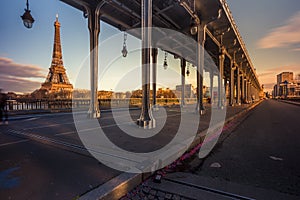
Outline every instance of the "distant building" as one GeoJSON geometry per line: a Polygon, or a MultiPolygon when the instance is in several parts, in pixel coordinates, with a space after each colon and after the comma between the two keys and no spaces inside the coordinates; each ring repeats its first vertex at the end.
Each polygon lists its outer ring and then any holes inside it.
{"type": "Polygon", "coordinates": [[[293,72],[283,72],[277,75],[277,84],[274,86],[273,91],[273,97],[281,97],[285,98],[290,97],[300,96],[300,81],[295,79],[294,78],[293,72]]]}
{"type": "MultiPolygon", "coordinates": [[[[193,98],[194,96],[192,84],[186,84],[184,87],[184,97],[187,98],[193,98]]],[[[178,98],[181,98],[182,85],[177,85],[176,88],[175,93],[178,98]]]]}
{"type": "Polygon", "coordinates": [[[283,72],[277,75],[277,84],[278,84],[282,83],[286,81],[291,83],[291,81],[292,83],[294,79],[293,74],[293,72],[283,72]]]}

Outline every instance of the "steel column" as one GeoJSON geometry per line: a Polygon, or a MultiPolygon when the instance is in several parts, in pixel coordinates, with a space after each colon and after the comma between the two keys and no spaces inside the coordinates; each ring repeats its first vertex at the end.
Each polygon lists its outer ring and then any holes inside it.
{"type": "Polygon", "coordinates": [[[210,99],[211,103],[212,106],[213,103],[213,89],[214,85],[213,82],[214,76],[214,72],[212,71],[210,71],[210,89],[211,101],[210,99]]]}
{"type": "Polygon", "coordinates": [[[245,78],[243,73],[242,75],[242,82],[241,93],[242,97],[241,95],[242,103],[245,103],[245,78]]]}
{"type": "Polygon", "coordinates": [[[236,96],[236,101],[237,105],[240,105],[241,104],[240,99],[241,96],[240,91],[240,70],[238,66],[236,70],[237,75],[237,79],[236,84],[237,82],[236,93],[237,93],[236,96]]]}
{"type": "Polygon", "coordinates": [[[156,86],[157,78],[157,65],[158,49],[156,48],[152,48],[152,74],[153,72],[152,77],[153,84],[152,86],[153,92],[152,97],[153,95],[153,103],[152,105],[155,110],[157,107],[156,102],[157,104],[156,98],[157,86],[156,88],[157,84],[156,86]]]}
{"type": "Polygon", "coordinates": [[[141,34],[142,42],[142,95],[142,105],[140,118],[137,120],[137,124],[142,127],[147,128],[154,128],[155,126],[155,121],[152,116],[152,112],[150,108],[150,54],[152,38],[151,30],[152,24],[152,0],[142,0],[141,2],[141,6],[142,12],[141,10],[142,22],[142,36],[141,34]]]}
{"type": "Polygon", "coordinates": [[[219,68],[218,85],[218,107],[222,109],[223,109],[224,103],[224,94],[223,87],[224,89],[223,81],[224,71],[224,67],[225,55],[223,53],[223,47],[222,47],[219,57],[219,68]]]}
{"type": "Polygon", "coordinates": [[[234,76],[235,66],[234,66],[235,64],[233,63],[230,70],[230,105],[233,106],[234,106],[234,76]]]}
{"type": "Polygon", "coordinates": [[[197,35],[197,56],[196,54],[197,60],[196,59],[197,67],[197,104],[196,109],[200,114],[200,115],[204,114],[205,108],[204,110],[203,99],[203,84],[204,66],[204,54],[205,48],[204,50],[205,40],[205,27],[201,26],[199,21],[197,29],[198,30],[197,35]]]}
{"type": "Polygon", "coordinates": [[[186,60],[183,58],[181,58],[181,106],[184,106],[185,104],[185,78],[186,64],[186,60]]]}
{"type": "Polygon", "coordinates": [[[250,82],[248,79],[247,84],[247,102],[250,103],[250,82]]]}
{"type": "Polygon", "coordinates": [[[99,43],[100,23],[100,13],[98,9],[94,10],[89,10],[88,13],[88,26],[90,37],[90,78],[91,98],[90,105],[88,113],[88,117],[93,118],[99,118],[100,116],[100,111],[98,103],[98,97],[97,93],[98,89],[98,47],[99,43]]]}

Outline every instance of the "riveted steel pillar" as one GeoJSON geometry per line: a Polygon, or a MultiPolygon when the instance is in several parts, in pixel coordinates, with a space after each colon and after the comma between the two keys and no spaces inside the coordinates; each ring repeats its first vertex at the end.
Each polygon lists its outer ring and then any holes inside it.
{"type": "Polygon", "coordinates": [[[223,83],[224,69],[225,54],[223,52],[223,48],[225,47],[221,47],[220,49],[219,60],[219,67],[218,84],[218,107],[222,109],[223,109],[224,103],[224,93],[223,89],[224,87],[223,83]]]}
{"type": "Polygon", "coordinates": [[[153,84],[152,86],[153,92],[152,97],[153,95],[153,103],[152,105],[154,109],[157,109],[157,105],[156,105],[157,103],[156,98],[157,86],[156,88],[157,84],[157,65],[158,49],[156,48],[152,48],[152,74],[153,72],[152,77],[153,84]]]}
{"type": "Polygon", "coordinates": [[[91,97],[88,115],[89,118],[99,118],[100,116],[100,111],[98,101],[98,97],[97,93],[98,89],[98,46],[99,42],[100,24],[100,14],[99,10],[95,9],[97,10],[89,10],[88,13],[88,26],[90,37],[90,79],[91,97]]]}
{"type": "Polygon", "coordinates": [[[200,113],[200,115],[204,114],[205,113],[205,109],[203,103],[203,84],[204,66],[204,54],[205,48],[204,50],[205,40],[205,27],[201,26],[199,22],[197,29],[198,30],[197,35],[197,56],[196,54],[197,60],[196,58],[197,64],[197,102],[196,111],[200,113]]]}
{"type": "Polygon", "coordinates": [[[233,62],[230,70],[230,103],[229,101],[230,105],[230,106],[234,106],[234,77],[235,65],[233,62]]]}
{"type": "Polygon", "coordinates": [[[242,80],[241,95],[242,103],[245,103],[245,78],[243,73],[242,76],[242,80]]]}
{"type": "Polygon", "coordinates": [[[181,58],[181,106],[183,107],[185,104],[185,76],[186,64],[186,60],[183,58],[181,58]]]}
{"type": "Polygon", "coordinates": [[[211,100],[210,101],[212,106],[214,98],[213,93],[213,89],[214,85],[213,82],[214,76],[214,72],[212,71],[210,71],[210,92],[211,100]]]}
{"type": "Polygon", "coordinates": [[[247,102],[250,103],[250,82],[248,79],[247,84],[247,102]]]}
{"type": "Polygon", "coordinates": [[[237,105],[240,105],[241,103],[240,99],[241,95],[240,90],[240,70],[238,66],[236,70],[237,75],[237,79],[236,84],[237,82],[237,87],[236,87],[237,89],[236,94],[237,92],[236,97],[236,101],[237,105]]]}
{"type": "Polygon", "coordinates": [[[142,21],[142,75],[142,105],[140,118],[137,120],[137,124],[142,127],[147,128],[154,128],[155,126],[155,120],[153,119],[152,112],[150,108],[150,54],[152,38],[151,30],[152,24],[152,0],[143,0],[141,1],[141,5],[142,13],[141,11],[142,21]]]}

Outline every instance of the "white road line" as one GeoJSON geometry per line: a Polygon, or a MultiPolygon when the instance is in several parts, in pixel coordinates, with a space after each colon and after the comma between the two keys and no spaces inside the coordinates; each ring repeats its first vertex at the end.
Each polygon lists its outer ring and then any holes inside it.
{"type": "Polygon", "coordinates": [[[25,142],[29,141],[29,139],[23,139],[25,140],[20,140],[15,142],[11,142],[0,144],[0,147],[11,145],[25,142]]]}

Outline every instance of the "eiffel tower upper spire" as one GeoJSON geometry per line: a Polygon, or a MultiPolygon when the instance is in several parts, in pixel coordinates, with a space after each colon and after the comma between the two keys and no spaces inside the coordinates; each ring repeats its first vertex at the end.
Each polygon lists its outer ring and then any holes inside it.
{"type": "Polygon", "coordinates": [[[62,53],[61,43],[60,36],[60,26],[61,26],[58,20],[58,13],[56,16],[56,21],[54,23],[55,31],[54,40],[53,53],[52,58],[52,62],[51,67],[56,66],[63,66],[62,53]]]}

